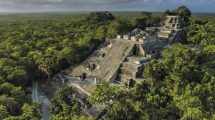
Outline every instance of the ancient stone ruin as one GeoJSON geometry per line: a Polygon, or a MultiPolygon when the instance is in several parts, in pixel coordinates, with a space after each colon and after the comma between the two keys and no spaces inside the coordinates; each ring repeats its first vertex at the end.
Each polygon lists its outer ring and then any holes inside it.
{"type": "Polygon", "coordinates": [[[140,30],[142,29],[137,28],[130,32],[124,35],[117,35],[115,39],[108,39],[99,46],[97,50],[96,50],[84,61],[79,65],[78,65],[72,69],[72,72],[63,77],[67,80],[66,84],[71,87],[75,89],[80,94],[84,95],[89,96],[94,89],[96,85],[101,83],[104,80],[112,84],[125,84],[129,88],[133,86],[133,84],[142,80],[143,80],[142,73],[144,65],[148,63],[153,57],[158,57],[160,53],[163,49],[167,47],[174,41],[177,36],[179,32],[184,30],[184,20],[178,16],[167,16],[167,20],[163,22],[163,26],[159,27],[150,27],[146,28],[146,31],[140,30]]]}

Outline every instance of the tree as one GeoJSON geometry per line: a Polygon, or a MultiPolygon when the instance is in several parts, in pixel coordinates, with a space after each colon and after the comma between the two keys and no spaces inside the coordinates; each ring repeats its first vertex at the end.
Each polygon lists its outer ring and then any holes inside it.
{"type": "Polygon", "coordinates": [[[2,105],[0,105],[0,119],[3,119],[9,116],[9,114],[6,107],[2,105]]]}
{"type": "Polygon", "coordinates": [[[15,98],[10,97],[5,96],[7,95],[1,95],[0,98],[0,104],[6,107],[8,111],[8,113],[12,115],[16,115],[19,114],[19,110],[18,107],[19,109],[18,103],[13,99],[15,98]]]}
{"type": "Polygon", "coordinates": [[[181,16],[182,17],[191,17],[191,11],[185,6],[181,6],[176,9],[177,14],[181,16]]]}
{"type": "Polygon", "coordinates": [[[121,88],[118,86],[111,85],[104,81],[99,85],[98,84],[96,88],[89,98],[90,103],[93,104],[102,104],[106,106],[107,106],[107,112],[104,117],[104,119],[125,120],[125,119],[129,120],[138,119],[142,117],[141,110],[137,108],[139,108],[141,106],[139,102],[133,101],[133,97],[131,92],[123,90],[123,88],[121,88]]]}
{"type": "Polygon", "coordinates": [[[115,19],[113,15],[110,13],[106,11],[107,12],[91,12],[89,16],[86,17],[86,20],[92,22],[107,22],[109,20],[114,20],[115,19]]]}
{"type": "Polygon", "coordinates": [[[147,18],[144,16],[140,17],[135,17],[131,19],[131,23],[134,28],[139,28],[144,30],[147,26],[147,22],[146,24],[147,18]]]}
{"type": "Polygon", "coordinates": [[[215,25],[211,22],[199,22],[199,21],[194,19],[194,20],[191,21],[189,26],[188,29],[189,29],[188,34],[188,39],[191,43],[195,44],[195,46],[199,45],[204,46],[211,45],[215,45],[215,39],[214,41],[215,36],[214,36],[213,32],[215,32],[215,25]]]}
{"type": "Polygon", "coordinates": [[[190,108],[186,111],[185,115],[181,118],[181,120],[185,120],[190,119],[195,120],[204,119],[203,116],[203,114],[201,110],[197,108],[190,108]]]}
{"type": "Polygon", "coordinates": [[[200,44],[204,46],[213,45],[215,45],[215,35],[213,34],[215,31],[215,24],[211,22],[206,23],[204,26],[201,26],[201,30],[197,33],[200,35],[201,35],[201,43],[200,44]]]}
{"type": "Polygon", "coordinates": [[[52,104],[50,112],[51,112],[51,118],[53,119],[57,119],[68,120],[79,117],[81,118],[82,116],[79,114],[80,108],[81,107],[79,102],[74,99],[73,96],[74,92],[73,89],[69,88],[60,88],[58,89],[57,89],[55,97],[52,100],[52,104]]]}
{"type": "Polygon", "coordinates": [[[22,108],[23,113],[20,118],[20,119],[27,120],[31,120],[29,119],[33,120],[37,120],[41,119],[41,116],[38,112],[38,107],[34,105],[26,104],[24,104],[22,108]]]}
{"type": "Polygon", "coordinates": [[[117,34],[127,34],[130,30],[130,28],[128,22],[119,20],[111,22],[109,26],[108,27],[108,31],[107,36],[110,38],[115,38],[117,34]]]}
{"type": "Polygon", "coordinates": [[[182,19],[183,17],[186,22],[189,22],[189,17],[191,17],[191,11],[189,10],[190,9],[185,6],[181,6],[176,9],[171,11],[170,10],[166,10],[165,13],[167,15],[178,15],[182,17],[182,19]]]}
{"type": "Polygon", "coordinates": [[[142,13],[141,11],[141,15],[142,15],[150,19],[152,17],[152,13],[150,12],[143,11],[142,13]]]}
{"type": "Polygon", "coordinates": [[[168,70],[166,70],[164,65],[162,63],[155,60],[154,59],[151,63],[146,66],[144,70],[144,75],[142,75],[146,78],[152,78],[151,81],[152,82],[156,84],[157,83],[161,83],[158,81],[162,81],[165,77],[166,75],[166,71],[168,70]]]}

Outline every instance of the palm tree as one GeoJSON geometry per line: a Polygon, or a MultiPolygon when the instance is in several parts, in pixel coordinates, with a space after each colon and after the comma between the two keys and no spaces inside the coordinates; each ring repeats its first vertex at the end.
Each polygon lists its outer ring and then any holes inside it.
{"type": "Polygon", "coordinates": [[[39,65],[38,68],[40,70],[47,76],[49,80],[51,79],[51,75],[52,73],[51,72],[50,63],[47,59],[46,61],[39,65]]]}

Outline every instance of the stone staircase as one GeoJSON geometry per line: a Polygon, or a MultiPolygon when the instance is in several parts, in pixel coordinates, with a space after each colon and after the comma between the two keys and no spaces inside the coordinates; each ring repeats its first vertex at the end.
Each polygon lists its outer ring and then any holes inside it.
{"type": "Polygon", "coordinates": [[[136,78],[136,74],[138,71],[138,67],[139,69],[140,65],[129,62],[123,62],[120,68],[119,77],[119,81],[122,81],[120,82],[130,79],[135,79],[136,78]]]}
{"type": "Polygon", "coordinates": [[[140,57],[136,56],[138,57],[127,57],[127,61],[126,61],[122,63],[119,71],[118,80],[121,82],[131,79],[136,80],[138,76],[140,76],[139,74],[145,64],[147,64],[150,59],[149,57],[140,57]]]}
{"type": "Polygon", "coordinates": [[[97,118],[104,110],[104,106],[99,105],[95,105],[88,108],[86,107],[82,107],[80,113],[81,115],[85,116],[89,116],[96,117],[97,118]]]}
{"type": "Polygon", "coordinates": [[[103,59],[101,65],[100,63],[100,68],[94,71],[94,74],[97,78],[101,80],[105,80],[110,81],[114,79],[114,75],[116,74],[119,69],[119,68],[122,63],[130,53],[132,50],[134,46],[134,43],[130,41],[115,40],[112,47],[107,53],[105,57],[103,59]]]}

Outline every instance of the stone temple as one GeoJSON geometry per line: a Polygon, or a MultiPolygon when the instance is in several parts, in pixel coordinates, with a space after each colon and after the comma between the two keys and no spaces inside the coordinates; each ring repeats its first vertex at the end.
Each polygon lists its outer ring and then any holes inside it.
{"type": "MultiPolygon", "coordinates": [[[[185,30],[185,22],[181,17],[177,16],[167,16],[167,19],[163,22],[161,27],[149,27],[144,31],[137,28],[130,32],[124,35],[117,35],[115,39],[108,39],[99,46],[97,50],[96,50],[84,61],[80,64],[72,68],[72,70],[61,78],[66,80],[67,86],[71,87],[77,91],[78,95],[82,95],[86,97],[90,95],[94,89],[96,85],[100,83],[105,80],[111,84],[119,85],[117,84],[124,84],[128,86],[128,88],[133,86],[132,84],[143,80],[142,72],[144,65],[148,63],[152,58],[159,57],[160,52],[171,44],[176,38],[180,32],[185,30]]],[[[95,111],[99,107],[95,107],[87,110],[83,108],[84,114],[96,116],[97,115],[95,111]]]]}

